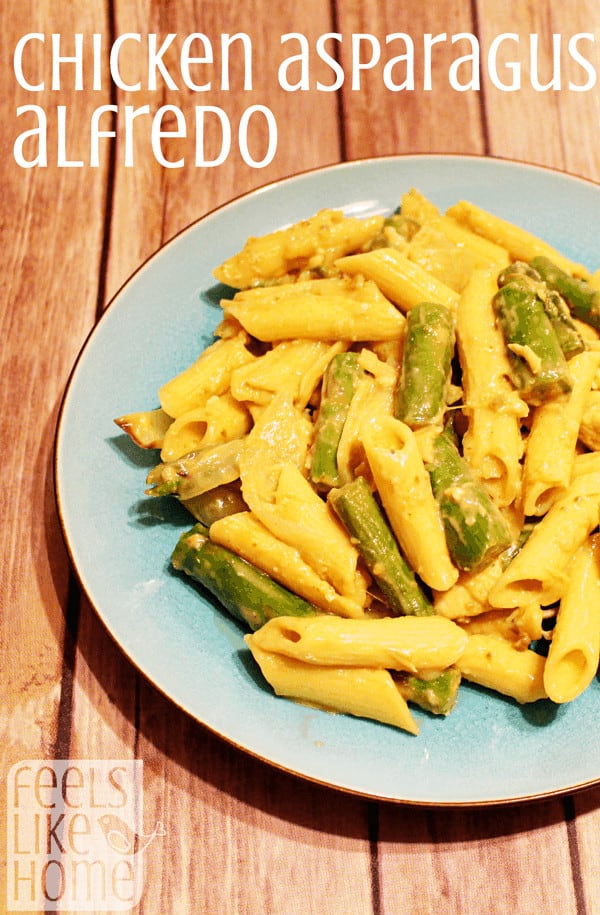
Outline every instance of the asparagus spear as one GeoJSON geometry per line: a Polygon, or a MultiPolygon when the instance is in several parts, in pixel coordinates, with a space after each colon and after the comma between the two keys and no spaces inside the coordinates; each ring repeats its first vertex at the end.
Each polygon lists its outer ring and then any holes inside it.
{"type": "Polygon", "coordinates": [[[593,288],[585,279],[576,279],[557,266],[547,257],[537,256],[532,259],[531,264],[538,272],[547,284],[554,289],[568,302],[575,317],[600,330],[600,290],[593,288]]]}
{"type": "Polygon", "coordinates": [[[506,521],[481,482],[475,478],[466,461],[462,458],[454,441],[451,430],[447,428],[434,439],[432,460],[426,465],[430,476],[433,492],[438,503],[450,554],[456,566],[465,571],[475,570],[491,561],[509,546],[512,538],[506,521]]]}
{"type": "Polygon", "coordinates": [[[501,288],[509,283],[520,279],[531,280],[537,282],[541,282],[541,275],[528,262],[522,261],[514,261],[502,270],[498,276],[498,287],[501,288]]]}
{"type": "Polygon", "coordinates": [[[245,623],[254,631],[274,616],[310,616],[320,614],[320,610],[282,586],[260,570],[231,551],[209,540],[206,535],[206,528],[200,524],[181,535],[171,558],[172,565],[177,571],[182,571],[209,590],[233,617],[245,623]]]}
{"type": "Polygon", "coordinates": [[[536,405],[570,392],[572,385],[566,360],[542,301],[536,292],[516,280],[502,287],[494,296],[493,305],[509,350],[513,372],[513,381],[529,404],[536,405]]]}
{"type": "Polygon", "coordinates": [[[446,404],[446,394],[450,376],[450,368],[454,347],[454,322],[450,310],[441,304],[424,302],[413,307],[408,313],[401,374],[397,392],[395,410],[396,416],[412,428],[441,422],[446,404]]]}
{"type": "Polygon", "coordinates": [[[461,673],[457,668],[451,667],[443,671],[419,676],[406,673],[397,674],[394,678],[398,688],[405,701],[413,703],[434,714],[445,715],[449,714],[455,706],[461,679],[461,673]]]}
{"type": "Polygon", "coordinates": [[[585,343],[572,318],[568,305],[559,293],[552,289],[546,289],[543,299],[544,308],[551,322],[561,348],[567,360],[585,350],[585,343]]]}
{"type": "Polygon", "coordinates": [[[219,485],[225,485],[233,482],[239,478],[239,459],[246,439],[240,438],[207,446],[197,451],[189,453],[175,460],[159,464],[150,471],[146,481],[149,487],[145,494],[154,497],[173,494],[182,500],[189,500],[210,490],[219,485]]]}
{"type": "Polygon", "coordinates": [[[392,533],[364,476],[358,478],[338,489],[332,489],[328,495],[328,500],[356,545],[367,566],[388,602],[391,610],[398,614],[422,616],[431,615],[435,612],[416,579],[415,574],[402,555],[392,533]]]}
{"type": "Polygon", "coordinates": [[[498,277],[498,283],[499,289],[511,282],[520,282],[523,286],[536,292],[542,301],[546,313],[556,334],[560,346],[567,360],[584,351],[585,343],[572,317],[567,303],[557,291],[546,284],[537,270],[530,264],[518,261],[505,268],[498,277]]]}
{"type": "Polygon", "coordinates": [[[320,408],[315,426],[315,434],[310,475],[313,483],[320,489],[326,489],[340,484],[337,463],[337,450],[350,404],[355,391],[357,382],[362,372],[358,362],[358,355],[354,352],[343,352],[335,355],[331,360],[325,372],[323,379],[320,408]]]}
{"type": "Polygon", "coordinates": [[[247,506],[241,493],[241,488],[238,481],[227,485],[220,485],[189,499],[181,500],[183,504],[197,520],[203,523],[208,528],[215,521],[228,515],[247,510],[247,506]]]}

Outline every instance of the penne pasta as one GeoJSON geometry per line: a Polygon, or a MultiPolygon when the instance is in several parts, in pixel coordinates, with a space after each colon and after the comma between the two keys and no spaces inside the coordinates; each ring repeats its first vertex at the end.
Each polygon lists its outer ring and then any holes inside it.
{"type": "Polygon", "coordinates": [[[523,509],[526,516],[540,516],[545,514],[553,503],[565,493],[570,483],[581,422],[591,385],[600,362],[600,353],[585,351],[569,360],[569,368],[573,381],[573,388],[567,400],[550,401],[534,408],[533,420],[527,442],[523,474],[523,509]],[[548,442],[552,442],[552,448],[548,448],[548,442]]]}
{"type": "Polygon", "coordinates": [[[600,451],[600,390],[596,389],[589,391],[588,395],[585,402],[578,431],[578,438],[585,446],[591,449],[595,452],[600,451]]]}
{"type": "Polygon", "coordinates": [[[600,451],[584,452],[576,454],[573,464],[572,479],[578,476],[590,473],[600,473],[600,451]]]}
{"type": "Polygon", "coordinates": [[[451,311],[455,311],[459,297],[456,291],[404,255],[392,248],[380,248],[365,253],[352,255],[336,260],[336,266],[342,271],[353,276],[360,275],[375,282],[385,296],[404,312],[409,311],[413,306],[425,301],[431,301],[447,306],[451,311]]]}
{"type": "Polygon", "coordinates": [[[340,485],[349,482],[360,473],[369,474],[364,447],[362,431],[364,424],[375,414],[392,415],[393,411],[394,392],[398,375],[397,371],[381,362],[375,355],[367,350],[362,350],[359,356],[359,364],[365,371],[357,386],[357,390],[352,398],[337,449],[337,463],[340,480],[340,485]]]}
{"type": "Polygon", "coordinates": [[[325,266],[347,252],[362,248],[381,230],[384,218],[378,215],[362,219],[347,217],[339,210],[323,209],[313,216],[291,226],[272,232],[260,237],[250,237],[241,251],[227,260],[213,271],[215,277],[221,282],[237,289],[244,289],[266,280],[281,278],[292,272],[325,266]]]}
{"type": "Polygon", "coordinates": [[[600,503],[600,473],[590,473],[575,477],[564,496],[554,503],[548,512],[535,527],[524,545],[492,588],[489,595],[489,602],[494,607],[511,607],[522,606],[535,599],[543,606],[548,606],[560,598],[569,582],[569,567],[574,554],[598,524],[600,503]]]}
{"type": "Polygon", "coordinates": [[[193,409],[181,415],[170,424],[163,437],[161,448],[161,459],[165,462],[171,462],[191,452],[198,451],[208,446],[237,439],[245,435],[251,429],[251,418],[247,409],[230,395],[229,393],[209,397],[202,406],[193,409]]]}
{"type": "Polygon", "coordinates": [[[464,619],[482,614],[490,610],[491,606],[488,601],[488,596],[492,587],[499,579],[502,574],[504,566],[502,557],[498,557],[481,569],[471,572],[461,572],[456,583],[446,591],[434,591],[434,604],[437,613],[450,619],[464,619]]]}
{"type": "MultiPolygon", "coordinates": [[[[251,363],[241,366],[231,373],[231,394],[235,399],[251,408],[263,408],[269,404],[277,393],[288,391],[295,406],[301,410],[307,405],[322,377],[326,367],[333,355],[345,349],[345,344],[340,342],[330,344],[324,341],[298,340],[291,340],[281,342],[251,363]]],[[[254,410],[254,415],[260,411],[254,410]]]]}
{"type": "Polygon", "coordinates": [[[354,601],[337,593],[333,587],[316,573],[303,559],[298,549],[287,544],[277,538],[250,512],[242,512],[226,516],[214,522],[210,528],[210,539],[231,550],[264,571],[277,581],[326,612],[352,618],[364,616],[364,608],[354,601]]]}
{"type": "Polygon", "coordinates": [[[254,498],[245,485],[245,476],[242,472],[242,489],[244,497],[256,517],[279,539],[296,549],[307,564],[339,593],[364,607],[367,597],[368,576],[358,569],[358,552],[328,506],[318,495],[297,467],[292,464],[284,464],[280,470],[273,501],[268,503],[254,498]]]}
{"type": "Polygon", "coordinates": [[[547,697],[543,679],[545,659],[533,651],[516,649],[510,642],[495,635],[483,634],[474,634],[469,636],[463,653],[457,662],[457,667],[465,679],[510,697],[522,704],[534,702],[547,697]]]}
{"type": "Polygon", "coordinates": [[[256,288],[240,292],[231,300],[222,300],[224,314],[234,318],[254,337],[264,342],[275,342],[283,340],[308,340],[385,341],[397,339],[403,332],[405,321],[403,315],[381,293],[375,283],[368,281],[321,280],[291,283],[263,288],[256,288]]]}
{"type": "Polygon", "coordinates": [[[531,643],[544,637],[543,622],[545,618],[545,612],[536,600],[526,606],[513,609],[489,609],[484,613],[459,621],[461,628],[469,635],[479,634],[496,636],[508,642],[518,649],[523,650],[529,647],[531,643]]]}
{"type": "Polygon", "coordinates": [[[438,590],[446,590],[456,582],[459,573],[451,561],[438,508],[432,492],[429,477],[422,460],[415,435],[407,425],[389,416],[372,418],[363,428],[363,442],[369,466],[391,526],[412,568],[429,586],[438,590]]]}
{"type": "Polygon", "coordinates": [[[569,273],[579,277],[586,277],[590,274],[585,267],[570,260],[538,237],[511,222],[492,214],[468,201],[461,200],[446,210],[446,215],[456,220],[459,224],[464,225],[479,235],[506,249],[512,259],[528,262],[538,255],[547,257],[569,273]]]}
{"type": "Polygon", "coordinates": [[[174,378],[165,383],[159,390],[159,398],[163,411],[174,419],[193,409],[202,407],[208,398],[226,393],[229,388],[231,373],[235,368],[253,361],[254,357],[247,348],[248,336],[243,331],[230,338],[220,339],[205,349],[194,363],[174,378]]]}
{"type": "Polygon", "coordinates": [[[274,501],[279,477],[283,464],[290,462],[298,467],[305,467],[311,434],[311,426],[302,413],[295,407],[291,394],[284,390],[274,397],[255,422],[245,441],[239,460],[240,477],[242,481],[244,496],[249,506],[262,502],[269,503],[274,501]]]}
{"type": "Polygon", "coordinates": [[[161,448],[165,434],[172,422],[172,417],[167,415],[161,408],[155,410],[135,412],[116,418],[115,422],[134,442],[138,447],[146,449],[157,449],[161,448]]]}
{"type": "Polygon", "coordinates": [[[456,320],[456,333],[463,380],[464,412],[469,423],[463,438],[463,448],[465,456],[481,480],[485,482],[498,504],[502,506],[510,505],[520,493],[522,467],[520,463],[524,448],[520,427],[521,419],[527,415],[528,409],[509,380],[510,368],[504,340],[493,315],[492,299],[497,286],[495,273],[489,269],[474,272],[459,301],[456,320]]]}
{"type": "Polygon", "coordinates": [[[253,642],[263,650],[287,656],[308,664],[339,667],[363,667],[415,672],[431,670],[442,670],[452,665],[460,658],[467,642],[467,636],[461,628],[451,621],[439,616],[344,620],[340,618],[324,615],[310,618],[282,617],[271,620],[253,635],[253,642]]]}
{"type": "Polygon", "coordinates": [[[544,671],[544,685],[548,695],[554,702],[561,703],[572,701],[586,689],[597,672],[600,655],[600,537],[595,535],[581,545],[574,556],[570,568],[569,583],[562,597],[544,671]]]}
{"type": "Polygon", "coordinates": [[[253,636],[246,636],[245,640],[266,681],[271,685],[277,695],[287,697],[299,702],[331,711],[372,719],[406,730],[414,735],[418,734],[418,727],[406,703],[395,684],[389,671],[380,669],[322,667],[303,663],[292,658],[263,651],[253,640],[253,636]]]}
{"type": "Polygon", "coordinates": [[[454,219],[444,214],[420,192],[413,188],[408,192],[402,195],[402,214],[421,225],[432,225],[453,243],[457,254],[466,249],[470,255],[474,270],[493,268],[497,273],[510,263],[509,253],[505,248],[474,232],[462,225],[454,219]]]}

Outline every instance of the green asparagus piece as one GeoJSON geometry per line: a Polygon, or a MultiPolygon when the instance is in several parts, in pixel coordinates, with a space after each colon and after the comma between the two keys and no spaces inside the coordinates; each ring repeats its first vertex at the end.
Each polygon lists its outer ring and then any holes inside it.
{"type": "Polygon", "coordinates": [[[531,264],[539,273],[548,286],[556,290],[568,303],[574,316],[597,329],[600,329],[600,290],[595,289],[583,279],[574,278],[558,267],[549,258],[539,256],[532,259],[531,264]]]}
{"type": "Polygon", "coordinates": [[[508,348],[513,370],[513,380],[525,400],[534,405],[569,393],[573,386],[566,360],[551,322],[538,295],[519,281],[513,281],[502,287],[494,296],[493,305],[508,348]]]}
{"type": "Polygon", "coordinates": [[[413,703],[434,714],[447,715],[452,711],[456,703],[461,677],[460,671],[456,668],[451,667],[441,672],[433,672],[419,676],[406,673],[398,673],[394,678],[400,693],[407,702],[413,703]]]}
{"type": "Polygon", "coordinates": [[[248,507],[243,498],[239,484],[234,483],[227,485],[217,486],[190,499],[181,500],[183,504],[197,520],[201,522],[209,528],[213,522],[228,515],[247,510],[248,507]]]}
{"type": "Polygon", "coordinates": [[[253,632],[275,616],[312,616],[321,613],[319,609],[280,585],[256,567],[229,550],[209,540],[206,535],[206,529],[200,524],[180,536],[171,558],[172,565],[177,571],[182,571],[209,590],[233,617],[248,625],[253,632]]]}
{"type": "Polygon", "coordinates": [[[431,616],[435,611],[417,581],[414,573],[402,555],[392,532],[365,478],[358,478],[338,489],[332,489],[328,495],[328,500],[352,539],[387,601],[392,612],[402,615],[431,616]]]}
{"type": "Polygon", "coordinates": [[[584,351],[585,343],[572,317],[567,303],[557,291],[546,284],[539,273],[532,265],[525,262],[517,261],[510,265],[501,272],[498,278],[498,285],[500,289],[510,282],[520,282],[524,287],[536,292],[542,301],[546,313],[556,334],[560,346],[567,360],[584,351]]]}
{"type": "Polygon", "coordinates": [[[524,261],[515,261],[510,264],[500,272],[497,279],[498,287],[501,288],[509,283],[520,279],[525,280],[532,280],[538,283],[541,281],[541,277],[537,270],[528,263],[524,261]]]}
{"type": "Polygon", "coordinates": [[[423,303],[413,307],[408,313],[401,374],[397,392],[395,409],[397,417],[413,428],[441,422],[446,405],[446,398],[455,338],[453,316],[447,307],[436,303],[423,303]]]}
{"type": "Polygon", "coordinates": [[[585,350],[585,343],[574,322],[567,304],[560,294],[554,289],[547,289],[543,298],[544,308],[551,322],[564,355],[567,360],[579,354],[585,350]]]}
{"type": "Polygon", "coordinates": [[[230,441],[217,443],[187,454],[175,460],[159,464],[150,471],[146,480],[149,487],[145,492],[149,496],[175,495],[182,500],[188,500],[209,491],[217,486],[231,483],[239,478],[239,459],[245,440],[240,438],[230,441]]]}
{"type": "Polygon", "coordinates": [[[358,355],[354,352],[343,352],[335,355],[330,362],[323,377],[321,401],[316,422],[310,475],[313,483],[320,489],[326,489],[338,485],[340,481],[337,463],[337,450],[350,404],[355,391],[357,382],[362,372],[358,362],[358,355]]]}
{"type": "Polygon", "coordinates": [[[474,570],[486,564],[504,551],[510,544],[512,539],[507,522],[483,485],[474,475],[455,444],[451,430],[447,428],[434,439],[432,460],[426,465],[430,476],[433,492],[438,503],[450,554],[457,567],[466,571],[474,570]]]}

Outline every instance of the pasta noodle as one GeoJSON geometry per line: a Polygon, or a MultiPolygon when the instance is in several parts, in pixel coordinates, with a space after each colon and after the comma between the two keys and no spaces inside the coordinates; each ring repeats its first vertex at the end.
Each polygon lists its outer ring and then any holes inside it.
{"type": "Polygon", "coordinates": [[[495,322],[491,303],[497,285],[495,274],[490,270],[477,270],[472,275],[460,299],[457,314],[457,339],[463,376],[464,413],[468,420],[468,427],[463,438],[463,447],[465,455],[479,477],[485,481],[499,504],[503,506],[511,504],[520,493],[523,444],[520,429],[520,421],[528,412],[528,408],[509,381],[510,367],[507,353],[501,333],[495,322]]]}
{"type": "Polygon", "coordinates": [[[286,618],[272,619],[252,635],[252,642],[264,650],[291,657],[309,664],[339,667],[364,667],[416,672],[430,669],[437,670],[449,667],[461,657],[467,642],[466,633],[455,623],[438,616],[385,618],[376,620],[345,620],[335,617],[318,616],[311,618],[286,618]]]}
{"type": "Polygon", "coordinates": [[[288,657],[263,651],[253,641],[254,636],[246,636],[246,641],[265,678],[279,696],[285,696],[300,702],[332,711],[370,718],[402,729],[416,735],[419,729],[406,703],[396,686],[389,671],[381,669],[349,667],[340,668],[309,665],[288,657]]]}
{"type": "Polygon", "coordinates": [[[337,593],[333,587],[313,570],[303,559],[298,549],[285,543],[277,538],[248,511],[225,516],[215,521],[210,528],[210,536],[213,541],[229,548],[270,575],[277,581],[294,591],[326,612],[352,618],[365,616],[363,607],[354,601],[337,593]]]}
{"type": "Polygon", "coordinates": [[[244,435],[250,430],[251,420],[248,410],[228,393],[209,397],[201,407],[197,407],[182,414],[171,423],[164,434],[161,445],[161,460],[166,461],[173,461],[188,453],[211,445],[236,439],[244,435]]]}
{"type": "Polygon", "coordinates": [[[473,270],[495,268],[497,273],[510,263],[509,253],[505,248],[474,232],[462,225],[450,216],[443,214],[422,194],[414,188],[402,195],[402,212],[409,218],[414,219],[416,223],[423,226],[432,225],[450,241],[454,243],[454,254],[459,256],[466,249],[470,256],[473,270]]]}
{"type": "Polygon", "coordinates": [[[161,449],[165,434],[172,422],[172,418],[161,409],[154,410],[142,411],[131,413],[115,419],[115,423],[133,440],[138,447],[146,449],[161,449]]]}
{"type": "Polygon", "coordinates": [[[467,201],[459,201],[447,210],[447,215],[455,219],[460,224],[465,225],[474,232],[506,249],[513,260],[529,261],[536,256],[546,256],[562,268],[578,277],[589,277],[589,271],[581,265],[571,261],[542,240],[512,223],[498,217],[467,201]]]}
{"type": "Polygon", "coordinates": [[[260,237],[251,237],[239,253],[215,268],[214,274],[219,281],[237,289],[249,288],[258,282],[282,277],[291,271],[311,267],[322,267],[347,252],[357,250],[370,241],[382,227],[383,216],[373,216],[363,220],[346,216],[339,210],[324,209],[312,217],[288,227],[260,237]]]}
{"type": "Polygon", "coordinates": [[[258,288],[240,292],[232,299],[223,301],[224,314],[235,318],[251,335],[264,342],[297,339],[361,341],[366,340],[391,340],[401,336],[405,321],[403,316],[379,291],[378,287],[372,282],[356,284],[352,287],[327,285],[323,290],[314,283],[299,282],[266,288],[258,288]]]}
{"type": "Polygon", "coordinates": [[[473,634],[468,637],[466,648],[456,663],[465,679],[496,691],[512,698],[521,704],[532,702],[548,697],[544,685],[544,672],[545,660],[541,655],[529,650],[518,650],[510,642],[495,635],[481,634],[473,634]]]}
{"type": "Polygon", "coordinates": [[[397,371],[381,362],[374,353],[363,349],[359,355],[359,364],[366,370],[358,383],[346,417],[337,450],[337,464],[340,477],[340,485],[349,482],[360,472],[370,474],[365,455],[362,432],[364,424],[375,414],[392,415],[394,391],[397,381],[397,371]]]}
{"type": "Polygon", "coordinates": [[[201,407],[209,397],[221,395],[228,391],[231,374],[234,369],[253,360],[253,356],[247,348],[248,338],[247,333],[239,333],[233,337],[218,340],[203,351],[194,363],[177,376],[164,384],[159,390],[159,398],[163,411],[171,417],[176,418],[189,411],[201,407]]]}
{"type": "Polygon", "coordinates": [[[361,275],[375,282],[382,292],[403,311],[408,311],[415,305],[423,301],[433,301],[445,305],[453,311],[458,303],[458,293],[453,289],[404,255],[392,248],[381,248],[362,254],[351,255],[336,261],[337,267],[353,276],[361,275]]]}
{"type": "Polygon", "coordinates": [[[291,393],[295,407],[304,409],[321,379],[326,366],[334,354],[345,349],[342,342],[330,344],[322,341],[300,340],[291,340],[281,342],[263,355],[233,371],[231,377],[231,394],[237,400],[247,405],[257,415],[257,409],[268,405],[276,394],[285,390],[291,393]]]}
{"type": "Polygon", "coordinates": [[[551,401],[536,407],[527,444],[523,477],[523,503],[524,513],[529,516],[545,514],[551,505],[566,492],[571,479],[578,435],[588,393],[600,361],[600,354],[587,351],[572,358],[568,364],[574,381],[573,389],[567,400],[551,401]],[[552,442],[552,449],[548,449],[548,442],[552,442]]]}
{"type": "Polygon", "coordinates": [[[437,590],[445,590],[455,583],[459,573],[451,562],[441,520],[414,434],[407,425],[391,417],[374,417],[363,429],[363,441],[369,465],[391,525],[411,565],[426,583],[437,590]]]}
{"type": "Polygon", "coordinates": [[[570,569],[569,583],[562,597],[544,671],[544,684],[549,697],[557,703],[572,701],[586,689],[597,671],[600,653],[600,540],[596,534],[580,546],[573,559],[570,569]]]}
{"type": "Polygon", "coordinates": [[[533,531],[522,549],[516,556],[490,591],[489,600],[493,607],[514,607],[523,605],[535,598],[544,606],[550,605],[561,597],[569,581],[569,565],[576,551],[598,524],[600,503],[600,474],[589,473],[575,478],[562,498],[555,502],[533,531]]]}
{"type": "Polygon", "coordinates": [[[464,619],[481,614],[491,609],[488,599],[489,593],[492,587],[503,573],[503,563],[501,558],[497,558],[481,569],[473,572],[461,572],[456,583],[448,590],[435,592],[435,608],[438,613],[450,619],[464,619]]]}

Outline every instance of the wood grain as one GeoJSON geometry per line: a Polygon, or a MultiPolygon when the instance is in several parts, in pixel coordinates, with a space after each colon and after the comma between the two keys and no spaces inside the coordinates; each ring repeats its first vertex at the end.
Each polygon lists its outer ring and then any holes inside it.
{"type": "MultiPolygon", "coordinates": [[[[509,8],[490,0],[478,0],[477,5],[482,44],[488,49],[494,36],[510,33],[518,36],[518,42],[506,42],[504,54],[499,55],[499,68],[502,82],[510,86],[511,79],[501,65],[518,64],[521,74],[520,91],[504,91],[491,85],[488,77],[485,81],[486,118],[492,154],[561,169],[596,180],[600,177],[600,152],[594,138],[600,119],[600,101],[597,91],[577,92],[568,88],[569,81],[581,85],[585,84],[585,75],[572,61],[567,49],[569,37],[581,33],[593,33],[597,15],[596,5],[590,0],[575,4],[557,4],[545,0],[509,8]],[[531,34],[538,36],[537,77],[540,85],[551,85],[555,62],[559,62],[562,75],[561,89],[535,90],[529,51],[531,34]],[[560,53],[553,51],[553,34],[562,37],[560,53]],[[592,126],[592,130],[582,129],[583,124],[592,126]]],[[[598,49],[589,56],[593,46],[583,42],[578,49],[598,65],[598,49]]]]}
{"type": "MultiPolygon", "coordinates": [[[[346,149],[349,159],[403,153],[459,153],[482,154],[485,150],[485,138],[480,95],[474,92],[458,92],[449,85],[448,69],[457,52],[448,39],[432,48],[430,68],[425,64],[424,35],[446,35],[475,31],[470,5],[456,0],[433,5],[415,4],[408,0],[392,3],[381,3],[369,0],[363,4],[341,4],[338,18],[343,36],[367,33],[375,36],[381,49],[381,65],[363,72],[360,90],[353,90],[351,80],[344,85],[343,96],[346,149]],[[389,90],[383,82],[383,65],[395,57],[408,54],[408,62],[397,64],[392,80],[401,87],[411,76],[413,81],[406,89],[389,90]],[[405,40],[394,38],[386,46],[386,36],[405,33],[413,38],[413,45],[406,46],[405,40]],[[427,73],[431,82],[431,89],[426,88],[427,73]]],[[[345,42],[342,58],[348,71],[352,66],[351,45],[345,42]]],[[[369,45],[362,49],[362,61],[368,61],[369,45]]]]}
{"type": "MultiPolygon", "coordinates": [[[[106,168],[91,174],[81,169],[37,168],[20,170],[13,157],[13,142],[18,132],[32,125],[26,118],[17,124],[16,106],[36,103],[51,111],[56,103],[49,91],[32,96],[21,89],[1,95],[2,123],[11,127],[1,132],[0,183],[3,189],[0,233],[3,255],[1,316],[2,355],[0,391],[3,407],[0,423],[6,481],[10,481],[0,533],[1,576],[0,617],[0,668],[3,674],[2,717],[0,727],[0,760],[3,774],[19,759],[54,757],[61,692],[64,644],[70,642],[64,621],[73,595],[73,581],[54,506],[52,448],[60,400],[72,364],[95,316],[104,216],[106,168]],[[90,207],[85,221],[76,219],[84,196],[90,207]]],[[[65,17],[44,7],[36,9],[12,3],[3,5],[0,14],[2,60],[10,61],[17,38],[30,30],[34,17],[40,31],[61,31],[65,17]]],[[[62,98],[71,110],[73,132],[82,134],[96,100],[66,88],[62,98]]],[[[103,7],[82,9],[79,25],[82,32],[102,31],[106,26],[103,7]]],[[[0,899],[5,900],[6,830],[0,830],[0,899]]],[[[43,57],[39,50],[29,64],[44,72],[43,57]]],[[[4,823],[6,799],[2,791],[0,804],[4,823]]]]}

